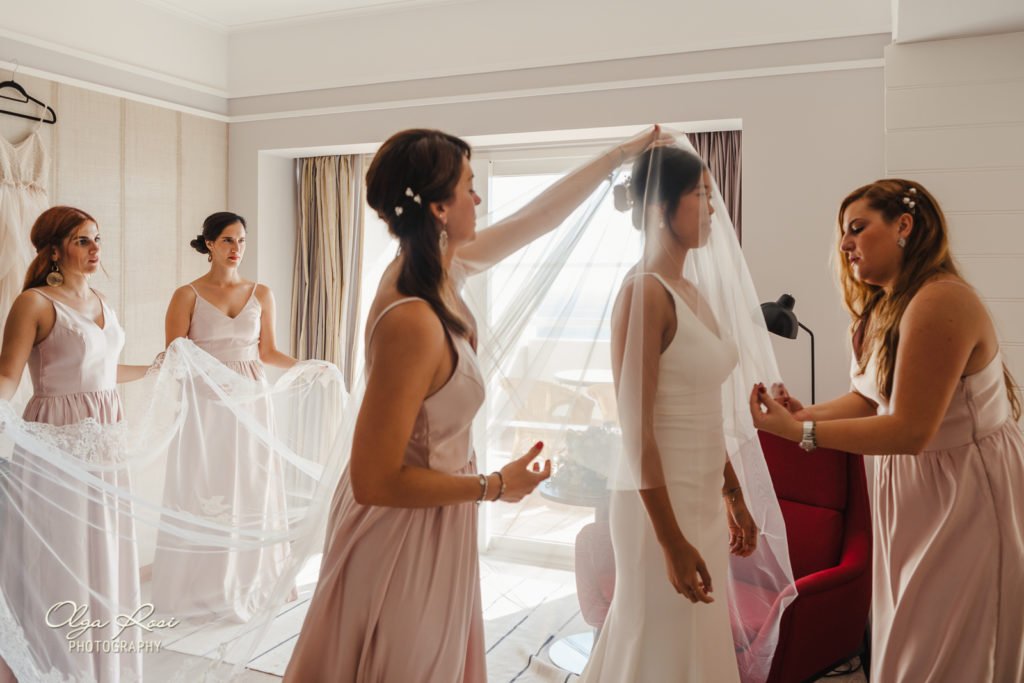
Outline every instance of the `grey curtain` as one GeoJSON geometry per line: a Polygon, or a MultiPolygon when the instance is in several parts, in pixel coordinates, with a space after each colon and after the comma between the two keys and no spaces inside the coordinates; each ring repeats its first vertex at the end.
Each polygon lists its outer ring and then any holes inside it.
{"type": "Polygon", "coordinates": [[[687,134],[699,154],[708,166],[718,185],[740,241],[742,244],[742,194],[741,190],[742,168],[742,131],[714,131],[687,134]]]}
{"type": "Polygon", "coordinates": [[[291,326],[293,351],[298,359],[322,359],[336,364],[343,372],[347,386],[351,388],[355,370],[356,341],[362,264],[365,187],[362,155],[300,158],[297,162],[298,202],[298,230],[296,247],[291,326]]]}

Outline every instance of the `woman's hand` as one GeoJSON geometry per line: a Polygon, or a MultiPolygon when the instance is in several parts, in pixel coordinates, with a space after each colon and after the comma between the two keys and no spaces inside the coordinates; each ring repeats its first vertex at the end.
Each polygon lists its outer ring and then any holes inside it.
{"type": "Polygon", "coordinates": [[[762,383],[753,387],[750,397],[750,410],[754,425],[758,429],[795,442],[802,441],[802,424],[784,406],[772,398],[762,383]]]}
{"type": "Polygon", "coordinates": [[[726,496],[726,503],[730,538],[729,540],[730,552],[741,557],[751,556],[756,548],[759,531],[745,503],[741,493],[732,496],[726,496]]]}
{"type": "Polygon", "coordinates": [[[712,583],[706,564],[697,549],[682,537],[680,540],[662,545],[669,579],[675,590],[693,603],[699,602],[708,604],[714,602],[714,598],[710,594],[712,590],[712,583]]]}
{"type": "Polygon", "coordinates": [[[621,154],[620,164],[630,160],[641,154],[648,148],[657,145],[672,144],[676,138],[670,134],[663,132],[660,126],[656,124],[651,129],[646,129],[642,132],[619,145],[619,149],[621,154]]]}
{"type": "Polygon", "coordinates": [[[773,383],[771,386],[771,394],[775,401],[779,403],[788,410],[792,414],[796,415],[804,410],[802,402],[791,396],[783,383],[773,383]]]}
{"type": "Polygon", "coordinates": [[[551,473],[551,460],[545,460],[542,469],[539,463],[530,464],[540,453],[543,448],[543,442],[537,442],[526,454],[510,462],[501,468],[501,476],[505,486],[505,491],[496,499],[507,502],[517,502],[532,492],[541,482],[549,477],[551,473]]]}
{"type": "Polygon", "coordinates": [[[149,378],[151,376],[159,373],[164,363],[166,356],[166,351],[162,351],[156,355],[153,361],[147,369],[145,373],[145,378],[149,378]]]}

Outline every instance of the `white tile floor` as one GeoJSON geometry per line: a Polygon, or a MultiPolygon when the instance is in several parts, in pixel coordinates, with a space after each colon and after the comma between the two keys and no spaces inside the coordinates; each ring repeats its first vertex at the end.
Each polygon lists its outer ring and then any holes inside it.
{"type": "MultiPolygon", "coordinates": [[[[481,577],[489,677],[490,683],[564,683],[568,673],[551,664],[546,654],[551,644],[565,636],[590,630],[580,617],[573,576],[570,572],[511,563],[484,557],[481,561],[481,577]]],[[[301,585],[299,600],[282,610],[263,638],[240,681],[247,683],[272,683],[281,679],[303,620],[311,591],[311,584],[301,585]]],[[[176,640],[166,643],[164,652],[146,657],[146,680],[160,682],[172,680],[174,672],[212,652],[212,635],[206,632],[202,637],[190,636],[185,631],[176,640]]],[[[821,680],[839,683],[862,683],[866,680],[862,671],[821,680]]],[[[220,637],[228,640],[245,628],[233,626],[222,629],[220,637]]]]}

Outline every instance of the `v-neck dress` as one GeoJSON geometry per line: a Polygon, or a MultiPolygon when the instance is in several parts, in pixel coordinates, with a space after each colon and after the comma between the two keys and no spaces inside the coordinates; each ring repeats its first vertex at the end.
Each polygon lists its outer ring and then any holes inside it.
{"type": "MultiPolygon", "coordinates": [[[[189,414],[198,418],[186,421],[179,436],[169,448],[163,507],[196,516],[197,525],[178,519],[168,520],[158,539],[152,574],[152,600],[159,613],[184,619],[218,618],[236,622],[247,622],[268,597],[284,570],[287,544],[253,544],[251,540],[265,533],[280,534],[287,530],[287,513],[281,463],[277,454],[239,422],[238,407],[228,408],[215,398],[197,390],[189,414]],[[211,532],[206,523],[213,523],[212,532],[218,538],[214,548],[190,537],[192,531],[211,532]],[[182,530],[177,534],[166,531],[170,525],[182,530]]],[[[263,363],[259,359],[261,308],[254,286],[245,306],[232,318],[197,294],[187,338],[226,366],[253,382],[266,385],[263,363]]],[[[256,399],[245,406],[262,425],[272,429],[273,413],[269,399],[256,399]]]]}
{"type": "MultiPolygon", "coordinates": [[[[59,672],[66,680],[101,681],[136,681],[142,674],[141,653],[70,650],[65,629],[48,628],[45,620],[51,606],[68,600],[87,608],[88,619],[111,622],[93,630],[79,640],[119,640],[140,637],[132,628],[117,637],[114,616],[135,611],[141,603],[137,546],[131,504],[122,494],[133,490],[128,470],[102,458],[103,454],[86,446],[80,467],[90,472],[96,482],[91,485],[65,472],[64,467],[15,450],[10,465],[13,485],[0,492],[7,494],[0,558],[0,588],[36,660],[33,664],[43,673],[59,672]]],[[[123,405],[116,389],[118,358],[124,343],[124,334],[112,309],[102,302],[103,326],[39,288],[32,290],[52,302],[56,316],[51,333],[31,349],[28,364],[34,392],[22,416],[26,421],[66,427],[90,419],[107,426],[123,420],[123,405]]],[[[15,642],[0,642],[0,659],[15,642]]]]}

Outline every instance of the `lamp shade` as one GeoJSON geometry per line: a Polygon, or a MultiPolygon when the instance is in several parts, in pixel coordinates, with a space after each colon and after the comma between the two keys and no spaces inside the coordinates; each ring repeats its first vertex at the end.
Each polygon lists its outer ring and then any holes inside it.
{"type": "Polygon", "coordinates": [[[765,320],[767,328],[771,333],[790,339],[796,339],[798,332],[798,320],[793,311],[795,304],[795,298],[788,294],[783,294],[774,302],[761,303],[761,307],[765,320]]]}

